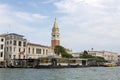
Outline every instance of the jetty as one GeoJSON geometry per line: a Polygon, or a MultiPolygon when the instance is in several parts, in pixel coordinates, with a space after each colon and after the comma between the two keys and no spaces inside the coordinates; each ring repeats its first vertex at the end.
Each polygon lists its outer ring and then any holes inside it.
{"type": "Polygon", "coordinates": [[[11,63],[5,62],[1,64],[0,65],[1,68],[74,68],[87,67],[91,67],[95,66],[93,67],[105,66],[105,63],[107,63],[107,61],[103,61],[94,59],[77,58],[41,58],[37,59],[15,59],[11,60],[11,63]]]}

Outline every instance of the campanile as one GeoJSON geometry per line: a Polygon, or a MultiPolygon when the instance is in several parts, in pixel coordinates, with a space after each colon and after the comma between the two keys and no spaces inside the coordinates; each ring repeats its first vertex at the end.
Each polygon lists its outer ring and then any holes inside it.
{"type": "Polygon", "coordinates": [[[51,45],[53,49],[55,46],[59,46],[60,44],[60,36],[59,29],[58,25],[56,21],[56,18],[55,18],[52,30],[52,32],[51,36],[52,34],[51,45]]]}

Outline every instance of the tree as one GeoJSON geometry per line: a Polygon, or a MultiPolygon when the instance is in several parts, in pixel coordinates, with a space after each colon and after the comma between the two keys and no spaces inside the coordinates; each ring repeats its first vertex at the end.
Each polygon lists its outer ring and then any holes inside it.
{"type": "Polygon", "coordinates": [[[60,46],[55,46],[54,51],[55,53],[59,55],[59,54],[64,53],[66,52],[64,47],[60,46]]]}
{"type": "Polygon", "coordinates": [[[97,56],[95,57],[99,60],[105,60],[104,57],[97,56]]]}
{"type": "Polygon", "coordinates": [[[95,57],[89,54],[82,54],[81,53],[80,58],[95,58],[95,57]]]}
{"type": "Polygon", "coordinates": [[[80,55],[80,58],[96,58],[98,60],[105,60],[104,57],[97,56],[93,56],[87,53],[89,52],[85,51],[84,50],[83,54],[80,55]]]}
{"type": "Polygon", "coordinates": [[[83,54],[88,54],[88,53],[85,49],[83,54]]]}
{"type": "Polygon", "coordinates": [[[55,46],[54,51],[56,54],[60,55],[60,53],[62,57],[65,58],[72,58],[73,56],[72,55],[67,53],[65,48],[62,46],[55,46]]]}

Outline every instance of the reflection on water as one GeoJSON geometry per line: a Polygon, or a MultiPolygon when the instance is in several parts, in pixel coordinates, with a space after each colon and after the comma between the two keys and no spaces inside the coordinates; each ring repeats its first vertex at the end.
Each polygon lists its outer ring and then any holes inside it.
{"type": "Polygon", "coordinates": [[[0,80],[119,80],[120,78],[120,74],[119,76],[120,71],[120,67],[91,67],[89,68],[71,68],[55,69],[2,69],[1,67],[0,72],[0,80]]]}

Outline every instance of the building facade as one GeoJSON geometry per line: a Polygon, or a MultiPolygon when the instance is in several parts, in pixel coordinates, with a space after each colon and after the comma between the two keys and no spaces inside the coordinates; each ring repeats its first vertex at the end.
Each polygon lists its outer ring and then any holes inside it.
{"type": "Polygon", "coordinates": [[[97,56],[104,57],[104,59],[109,61],[112,62],[117,63],[118,61],[118,54],[113,52],[107,51],[95,51],[91,50],[93,51],[88,51],[88,55],[89,54],[93,56],[97,56]]]}
{"type": "Polygon", "coordinates": [[[72,53],[72,56],[75,58],[79,58],[81,54],[84,54],[80,52],[74,52],[76,53],[72,53]]]}
{"type": "Polygon", "coordinates": [[[5,38],[6,34],[2,34],[1,36],[0,34],[0,61],[4,61],[5,57],[4,58],[5,52],[5,38]]]}
{"type": "Polygon", "coordinates": [[[0,37],[0,62],[5,61],[9,62],[8,63],[12,61],[12,60],[19,59],[29,59],[29,58],[33,59],[37,59],[43,57],[48,57],[54,55],[54,52],[51,46],[50,47],[48,46],[43,45],[39,44],[32,43],[28,42],[26,38],[25,39],[23,35],[21,35],[14,33],[10,33],[8,34],[1,34],[0,37]]]}
{"type": "Polygon", "coordinates": [[[32,59],[30,58],[35,59],[37,59],[43,57],[41,58],[45,57],[48,57],[52,55],[54,55],[54,53],[51,47],[38,44],[32,43],[28,43],[27,46],[27,58],[32,59]]]}
{"type": "Polygon", "coordinates": [[[25,36],[21,35],[15,33],[12,33],[8,34],[5,38],[5,58],[6,60],[11,59],[21,59],[26,58],[26,54],[28,53],[26,53],[27,45],[27,40],[23,37],[25,36]]]}
{"type": "Polygon", "coordinates": [[[14,33],[10,33],[8,34],[1,34],[0,37],[1,40],[0,43],[1,48],[0,53],[1,53],[0,56],[3,58],[0,58],[1,61],[7,60],[18,59],[23,58],[21,59],[26,58],[26,53],[27,45],[27,41],[24,37],[24,36],[14,33]]]}

